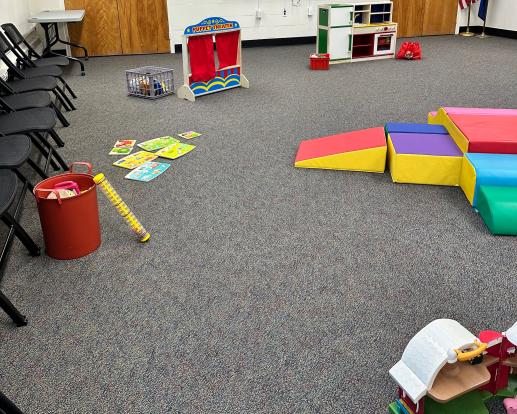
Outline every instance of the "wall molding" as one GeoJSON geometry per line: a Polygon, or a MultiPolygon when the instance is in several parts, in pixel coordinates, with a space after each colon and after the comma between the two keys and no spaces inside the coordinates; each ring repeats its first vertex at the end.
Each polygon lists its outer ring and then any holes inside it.
{"type": "MultiPolygon", "coordinates": [[[[502,29],[487,27],[486,26],[485,33],[488,35],[492,36],[505,37],[515,39],[517,39],[517,31],[514,31],[502,29]]],[[[470,31],[474,32],[475,33],[482,33],[482,26],[470,26],[470,31]]],[[[466,31],[467,27],[465,26],[461,26],[460,28],[460,32],[466,31]]]]}

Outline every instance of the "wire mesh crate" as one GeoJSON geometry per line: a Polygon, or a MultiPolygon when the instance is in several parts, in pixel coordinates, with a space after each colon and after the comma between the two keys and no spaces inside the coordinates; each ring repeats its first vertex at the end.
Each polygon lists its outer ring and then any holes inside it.
{"type": "Polygon", "coordinates": [[[133,96],[137,96],[149,99],[155,99],[175,93],[174,92],[174,71],[170,69],[151,66],[146,66],[139,68],[126,70],[126,75],[128,94],[133,96]]]}

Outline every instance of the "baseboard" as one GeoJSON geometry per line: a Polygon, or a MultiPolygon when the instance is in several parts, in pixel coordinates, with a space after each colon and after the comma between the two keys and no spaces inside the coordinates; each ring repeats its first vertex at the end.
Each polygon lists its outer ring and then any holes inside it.
{"type": "Polygon", "coordinates": [[[274,46],[296,45],[303,44],[309,44],[316,43],[316,36],[309,36],[305,37],[283,38],[271,39],[267,39],[247,40],[242,42],[243,47],[251,47],[274,46]]]}
{"type": "MultiPolygon", "coordinates": [[[[501,29],[486,27],[485,32],[487,35],[494,36],[505,37],[515,39],[517,39],[517,31],[513,31],[509,30],[501,29]]],[[[482,33],[482,26],[471,26],[470,31],[474,33],[482,33]]],[[[466,26],[462,26],[459,31],[461,32],[466,31],[467,27],[466,26]]]]}

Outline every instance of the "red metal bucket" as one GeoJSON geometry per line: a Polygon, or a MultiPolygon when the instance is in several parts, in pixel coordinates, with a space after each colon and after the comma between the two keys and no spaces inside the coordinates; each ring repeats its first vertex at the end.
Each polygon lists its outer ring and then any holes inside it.
{"type": "Polygon", "coordinates": [[[91,164],[87,163],[77,162],[70,165],[70,172],[49,178],[37,184],[34,189],[47,255],[56,259],[75,259],[90,254],[100,246],[101,241],[96,186],[93,180],[91,164]],[[62,198],[54,186],[66,181],[71,181],[77,183],[81,194],[66,198],[62,198]],[[89,174],[77,173],[72,170],[75,165],[87,165],[89,174]],[[47,198],[52,192],[56,196],[51,199],[47,198]]]}

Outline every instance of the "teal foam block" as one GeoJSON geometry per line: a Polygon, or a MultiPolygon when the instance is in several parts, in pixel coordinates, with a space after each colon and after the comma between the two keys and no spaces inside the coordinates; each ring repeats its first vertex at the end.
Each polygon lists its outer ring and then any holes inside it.
{"type": "Polygon", "coordinates": [[[495,154],[473,153],[466,153],[465,156],[473,166],[476,172],[476,185],[473,206],[477,208],[478,203],[477,200],[479,193],[480,186],[485,185],[502,186],[517,187],[517,154],[495,154]]]}
{"type": "Polygon", "coordinates": [[[494,186],[486,185],[482,185],[479,189],[477,208],[486,225],[493,235],[510,235],[517,236],[517,187],[494,186]]]}

